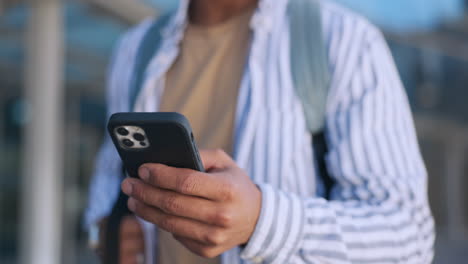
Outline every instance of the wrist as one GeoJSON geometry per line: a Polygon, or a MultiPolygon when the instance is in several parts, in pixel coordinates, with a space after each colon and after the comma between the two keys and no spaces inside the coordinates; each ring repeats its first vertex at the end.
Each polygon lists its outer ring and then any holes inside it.
{"type": "Polygon", "coordinates": [[[247,245],[242,249],[241,256],[244,260],[248,260],[252,262],[285,263],[288,258],[296,251],[300,243],[303,232],[303,228],[305,220],[305,215],[303,203],[298,195],[277,190],[268,184],[259,184],[262,194],[262,203],[260,215],[254,231],[247,245]]]}
{"type": "Polygon", "coordinates": [[[243,248],[244,247],[248,244],[255,231],[260,217],[262,205],[262,192],[259,186],[258,185],[254,185],[254,192],[253,190],[254,195],[253,195],[255,198],[251,200],[254,201],[255,207],[252,221],[250,225],[251,227],[249,232],[247,236],[242,242],[239,246],[243,248]]]}

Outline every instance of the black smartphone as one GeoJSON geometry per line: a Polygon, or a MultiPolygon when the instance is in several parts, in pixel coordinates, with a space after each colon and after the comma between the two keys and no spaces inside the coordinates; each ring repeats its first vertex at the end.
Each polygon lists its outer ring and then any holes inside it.
{"type": "Polygon", "coordinates": [[[130,177],[138,177],[138,168],[142,165],[148,163],[157,163],[179,168],[186,168],[204,172],[204,170],[189,122],[186,117],[178,113],[157,112],[153,113],[135,113],[117,113],[112,115],[108,123],[108,130],[122,160],[126,171],[130,177]]]}

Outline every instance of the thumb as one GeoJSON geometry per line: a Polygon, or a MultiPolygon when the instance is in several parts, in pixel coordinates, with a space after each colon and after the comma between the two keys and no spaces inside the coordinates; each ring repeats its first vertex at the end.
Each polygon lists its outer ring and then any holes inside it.
{"type": "Polygon", "coordinates": [[[207,172],[211,172],[224,169],[229,167],[233,165],[235,163],[227,153],[220,149],[203,149],[201,150],[200,151],[200,156],[204,167],[207,172]]]}

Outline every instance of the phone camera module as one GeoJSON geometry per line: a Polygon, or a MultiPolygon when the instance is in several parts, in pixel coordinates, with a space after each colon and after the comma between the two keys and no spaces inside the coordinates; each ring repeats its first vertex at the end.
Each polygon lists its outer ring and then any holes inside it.
{"type": "Polygon", "coordinates": [[[134,142],[132,140],[128,139],[125,139],[121,142],[127,147],[132,147],[134,146],[134,142]]]}
{"type": "Polygon", "coordinates": [[[125,128],[124,127],[120,127],[117,129],[117,133],[122,136],[126,136],[129,135],[129,131],[125,128]]]}
{"type": "Polygon", "coordinates": [[[130,124],[123,125],[117,126],[114,130],[114,139],[117,139],[121,148],[130,151],[135,151],[143,149],[150,147],[150,143],[144,129],[138,126],[134,126],[130,124]]]}
{"type": "Polygon", "coordinates": [[[145,136],[140,133],[134,133],[133,136],[134,139],[138,141],[140,141],[140,142],[145,140],[145,136]]]}

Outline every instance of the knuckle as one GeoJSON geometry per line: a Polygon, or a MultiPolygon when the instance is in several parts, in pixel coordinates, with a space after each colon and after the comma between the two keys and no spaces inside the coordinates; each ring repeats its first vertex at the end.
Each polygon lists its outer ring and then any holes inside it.
{"type": "Polygon", "coordinates": [[[215,149],[214,152],[215,156],[218,157],[225,158],[227,155],[225,151],[219,148],[217,149],[215,149]]]}
{"type": "Polygon", "coordinates": [[[224,234],[220,231],[218,230],[214,230],[216,231],[213,231],[206,236],[206,242],[211,245],[220,245],[225,242],[225,238],[224,234]]]}
{"type": "Polygon", "coordinates": [[[127,207],[129,208],[133,208],[134,212],[139,213],[141,213],[141,207],[139,202],[137,202],[139,201],[133,198],[129,198],[131,199],[128,199],[127,203],[127,207]]]}
{"type": "Polygon", "coordinates": [[[161,209],[167,213],[171,213],[178,212],[181,206],[176,196],[174,195],[168,195],[164,198],[163,202],[162,207],[161,209]]]}
{"type": "Polygon", "coordinates": [[[159,181],[159,176],[162,172],[163,168],[159,165],[154,165],[149,168],[149,176],[148,181],[152,184],[153,184],[157,185],[159,181]]]}
{"type": "Polygon", "coordinates": [[[228,182],[222,184],[219,190],[220,195],[222,200],[226,201],[230,201],[234,199],[235,195],[235,189],[234,185],[228,182]]]}
{"type": "Polygon", "coordinates": [[[190,173],[185,177],[181,178],[177,187],[177,191],[184,194],[190,194],[195,192],[197,188],[197,182],[196,177],[194,173],[190,173]]]}
{"type": "Polygon", "coordinates": [[[134,189],[132,193],[134,197],[141,201],[146,202],[148,201],[148,197],[147,193],[144,188],[140,185],[139,184],[135,184],[134,187],[134,189]]]}
{"type": "Polygon", "coordinates": [[[219,255],[216,250],[215,248],[209,247],[204,247],[200,249],[196,253],[200,256],[206,258],[213,258],[218,256],[219,255]]]}
{"type": "Polygon", "coordinates": [[[174,233],[175,229],[175,225],[173,219],[170,219],[172,218],[165,216],[167,217],[162,217],[160,221],[160,227],[164,229],[165,230],[170,233],[174,233]]]}
{"type": "Polygon", "coordinates": [[[228,210],[221,210],[216,214],[215,219],[216,224],[221,225],[219,226],[227,227],[231,225],[233,221],[233,214],[228,210]]]}
{"type": "Polygon", "coordinates": [[[221,159],[225,164],[227,166],[232,166],[234,162],[233,161],[230,155],[223,150],[221,149],[218,154],[221,159]]]}

